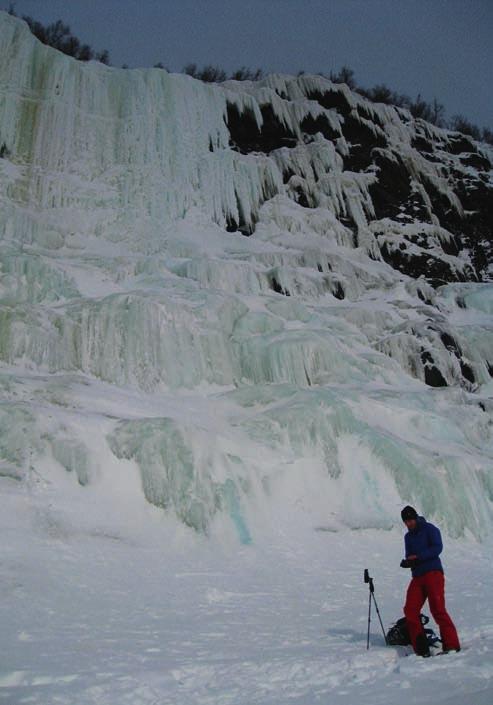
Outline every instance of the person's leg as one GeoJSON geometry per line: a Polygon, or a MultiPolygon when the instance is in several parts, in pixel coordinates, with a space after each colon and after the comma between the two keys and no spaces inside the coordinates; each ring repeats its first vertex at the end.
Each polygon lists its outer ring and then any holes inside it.
{"type": "Polygon", "coordinates": [[[442,571],[432,571],[424,576],[430,610],[434,619],[439,626],[442,643],[442,647],[444,651],[455,649],[460,649],[460,644],[456,628],[445,607],[445,580],[442,571]]]}
{"type": "Polygon", "coordinates": [[[418,578],[412,578],[407,590],[404,612],[411,641],[414,650],[417,654],[416,641],[419,635],[424,633],[420,617],[421,609],[426,599],[426,593],[421,576],[418,578]]]}

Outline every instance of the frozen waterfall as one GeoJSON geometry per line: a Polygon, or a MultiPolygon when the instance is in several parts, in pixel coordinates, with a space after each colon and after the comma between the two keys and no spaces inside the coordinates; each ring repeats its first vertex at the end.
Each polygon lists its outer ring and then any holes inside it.
{"type": "Polygon", "coordinates": [[[21,21],[0,12],[0,466],[0,486],[17,481],[62,503],[64,489],[87,499],[103,493],[109,508],[122,500],[118,485],[131,482],[132,494],[125,512],[145,501],[203,533],[233,531],[242,542],[251,542],[268,511],[304,513],[314,525],[333,530],[370,527],[389,528],[398,521],[401,503],[414,503],[454,535],[486,536],[493,522],[493,286],[483,225],[466,199],[477,181],[478,204],[493,196],[492,155],[487,147],[414,119],[403,109],[376,104],[319,76],[271,76],[262,81],[208,84],[160,69],[120,70],[92,62],[85,65],[39,43],[21,21]]]}

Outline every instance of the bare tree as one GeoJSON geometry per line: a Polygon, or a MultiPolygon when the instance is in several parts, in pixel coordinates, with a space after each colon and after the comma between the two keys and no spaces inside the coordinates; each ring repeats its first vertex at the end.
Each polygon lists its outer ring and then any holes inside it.
{"type": "MultiPolygon", "coordinates": [[[[88,61],[93,59],[109,65],[109,54],[107,50],[97,53],[87,44],[81,44],[78,38],[71,33],[70,27],[61,20],[57,21],[45,26],[40,22],[27,15],[23,15],[22,18],[28,25],[31,31],[41,42],[81,61],[88,61]]],[[[15,4],[11,3],[8,10],[9,14],[16,16],[15,8],[15,4]]]]}
{"type": "Polygon", "coordinates": [[[248,80],[255,81],[260,80],[263,76],[263,71],[259,68],[254,71],[244,66],[232,73],[230,77],[231,79],[239,81],[244,81],[248,80]]]}
{"type": "Polygon", "coordinates": [[[488,128],[483,128],[482,130],[481,137],[482,141],[486,142],[490,144],[493,144],[493,130],[492,130],[488,128]]]}
{"type": "Polygon", "coordinates": [[[356,82],[353,70],[345,65],[340,69],[338,74],[330,73],[330,80],[335,83],[345,83],[352,90],[356,88],[356,82]]]}
{"type": "Polygon", "coordinates": [[[453,116],[451,120],[449,125],[451,129],[473,137],[474,139],[479,140],[481,139],[481,132],[477,126],[473,124],[466,118],[459,114],[453,116]]]}
{"type": "Polygon", "coordinates": [[[182,73],[186,74],[195,78],[198,78],[198,71],[197,64],[195,63],[189,63],[183,68],[182,73]]]}

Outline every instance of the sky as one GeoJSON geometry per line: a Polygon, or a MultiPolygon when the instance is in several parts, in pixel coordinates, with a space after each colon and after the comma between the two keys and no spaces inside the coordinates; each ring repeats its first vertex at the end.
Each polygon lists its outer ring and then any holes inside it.
{"type": "MultiPolygon", "coordinates": [[[[217,65],[229,72],[243,66],[268,72],[296,73],[300,71],[331,73],[345,64],[354,70],[357,83],[366,88],[383,83],[394,90],[414,98],[419,94],[427,101],[437,100],[445,106],[447,119],[460,113],[480,127],[493,127],[493,0],[16,0],[13,4],[18,15],[27,14],[44,23],[62,19],[77,37],[98,51],[108,49],[113,66],[147,67],[159,62],[172,71],[179,71],[188,63],[217,65]]],[[[7,9],[10,0],[0,0],[0,8],[7,9]]]]}

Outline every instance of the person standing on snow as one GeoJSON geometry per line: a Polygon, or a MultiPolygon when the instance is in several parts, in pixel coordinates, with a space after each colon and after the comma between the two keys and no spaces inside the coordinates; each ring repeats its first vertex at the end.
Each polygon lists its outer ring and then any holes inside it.
{"type": "Polygon", "coordinates": [[[460,651],[460,645],[457,631],[445,607],[444,586],[445,582],[442,564],[439,556],[443,548],[440,530],[417,513],[413,507],[406,506],[400,514],[408,530],[405,536],[405,558],[401,563],[401,567],[411,569],[412,578],[407,590],[404,612],[412,645],[416,654],[425,657],[430,655],[428,642],[421,623],[420,614],[424,601],[428,599],[430,610],[434,619],[439,626],[443,652],[460,651]]]}

